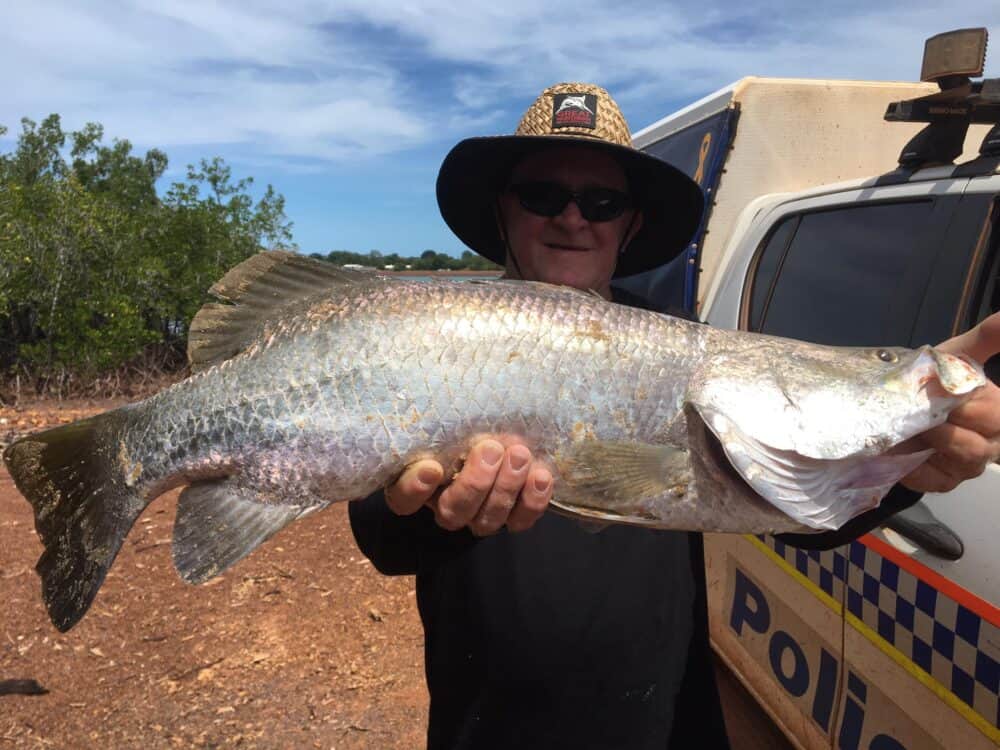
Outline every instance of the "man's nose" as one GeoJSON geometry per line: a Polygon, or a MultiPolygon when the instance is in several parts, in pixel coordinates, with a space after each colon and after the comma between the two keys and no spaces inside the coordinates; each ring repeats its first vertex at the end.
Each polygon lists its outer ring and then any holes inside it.
{"type": "Polygon", "coordinates": [[[576,228],[589,223],[583,216],[578,205],[575,200],[570,200],[561,212],[552,219],[568,227],[576,228]]]}

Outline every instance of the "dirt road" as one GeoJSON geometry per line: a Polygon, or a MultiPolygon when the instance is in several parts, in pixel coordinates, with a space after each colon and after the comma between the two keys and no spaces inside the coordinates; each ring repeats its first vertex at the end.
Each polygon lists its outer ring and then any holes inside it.
{"type": "MultiPolygon", "coordinates": [[[[214,747],[421,748],[425,737],[427,699],[422,670],[422,637],[411,578],[386,578],[375,572],[354,545],[343,504],[295,523],[217,579],[197,588],[183,584],[175,574],[169,554],[177,491],[156,500],[139,518],[88,615],[68,634],[59,634],[47,619],[33,567],[41,551],[28,504],[21,499],[5,469],[0,471],[0,679],[34,679],[50,692],[39,696],[0,695],[0,748],[159,748],[214,747]]],[[[116,404],[95,401],[29,404],[0,412],[0,445],[13,434],[70,421],[116,404]]],[[[734,741],[733,747],[780,747],[774,728],[758,723],[737,689],[727,688],[727,708],[736,706],[739,734],[753,744],[734,741]]]]}

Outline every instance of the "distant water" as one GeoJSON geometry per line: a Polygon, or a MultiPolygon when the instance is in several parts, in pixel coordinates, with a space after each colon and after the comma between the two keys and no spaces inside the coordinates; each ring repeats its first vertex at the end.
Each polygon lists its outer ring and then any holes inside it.
{"type": "Polygon", "coordinates": [[[458,282],[492,280],[497,279],[499,275],[495,274],[471,275],[454,275],[454,276],[442,274],[433,276],[427,275],[399,275],[395,277],[401,280],[425,281],[438,280],[445,280],[458,282]]]}

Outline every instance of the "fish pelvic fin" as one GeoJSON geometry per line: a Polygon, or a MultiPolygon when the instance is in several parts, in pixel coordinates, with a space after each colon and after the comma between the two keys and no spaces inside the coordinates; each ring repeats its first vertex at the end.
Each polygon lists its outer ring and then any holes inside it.
{"type": "Polygon", "coordinates": [[[359,283],[384,281],[383,277],[371,271],[342,268],[332,263],[286,251],[267,251],[253,256],[233,268],[211,287],[210,294],[222,302],[205,304],[192,319],[188,339],[188,357],[192,371],[197,372],[218,364],[244,351],[262,336],[268,321],[277,320],[305,306],[319,294],[329,295],[335,288],[359,283]]]}
{"type": "Polygon", "coordinates": [[[266,503],[253,491],[240,486],[232,479],[195,482],[182,492],[178,501],[172,549],[174,565],[182,579],[187,583],[198,584],[215,577],[252,552],[257,547],[292,521],[322,506],[285,505],[266,503]]]}
{"type": "Polygon", "coordinates": [[[135,484],[135,466],[131,467],[119,437],[124,420],[119,409],[98,416],[22,438],[9,446],[3,457],[17,488],[33,507],[36,530],[45,548],[35,567],[42,580],[43,599],[52,622],[62,632],[69,630],[81,619],[92,603],[129,530],[148,503],[135,484]]]}

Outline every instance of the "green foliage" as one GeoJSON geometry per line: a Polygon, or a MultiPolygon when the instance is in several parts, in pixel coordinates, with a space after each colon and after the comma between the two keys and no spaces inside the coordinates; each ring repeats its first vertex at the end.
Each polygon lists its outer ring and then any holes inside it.
{"type": "MultiPolygon", "coordinates": [[[[249,194],[253,178],[234,179],[230,168],[221,158],[205,159],[187,169],[186,177],[160,194],[155,187],[169,164],[165,153],[154,148],[139,156],[126,139],[105,144],[103,126],[92,122],[75,132],[65,132],[56,113],[39,123],[22,118],[20,134],[12,151],[0,153],[0,375],[16,370],[40,381],[69,373],[83,379],[120,366],[153,344],[185,349],[187,325],[205,300],[205,291],[231,267],[263,249],[291,247],[291,229],[284,212],[285,199],[269,185],[256,203],[249,194]]],[[[322,257],[336,263],[402,270],[497,270],[498,266],[468,250],[459,259],[427,249],[417,258],[373,250],[363,253],[335,250],[322,257]]],[[[8,131],[0,124],[0,137],[8,131]]]]}
{"type": "Polygon", "coordinates": [[[126,139],[102,144],[103,128],[91,122],[78,132],[64,133],[58,115],[50,115],[40,125],[25,118],[14,151],[0,154],[0,369],[17,368],[43,380],[57,372],[89,376],[120,365],[154,342],[183,347],[188,323],[204,300],[207,288],[233,265],[265,248],[288,247],[292,239],[284,211],[284,199],[269,186],[257,203],[248,194],[250,178],[234,181],[229,167],[218,157],[188,168],[186,181],[174,183],[161,199],[155,185],[167,168],[167,156],[156,148],[137,156],[126,139]]]}

